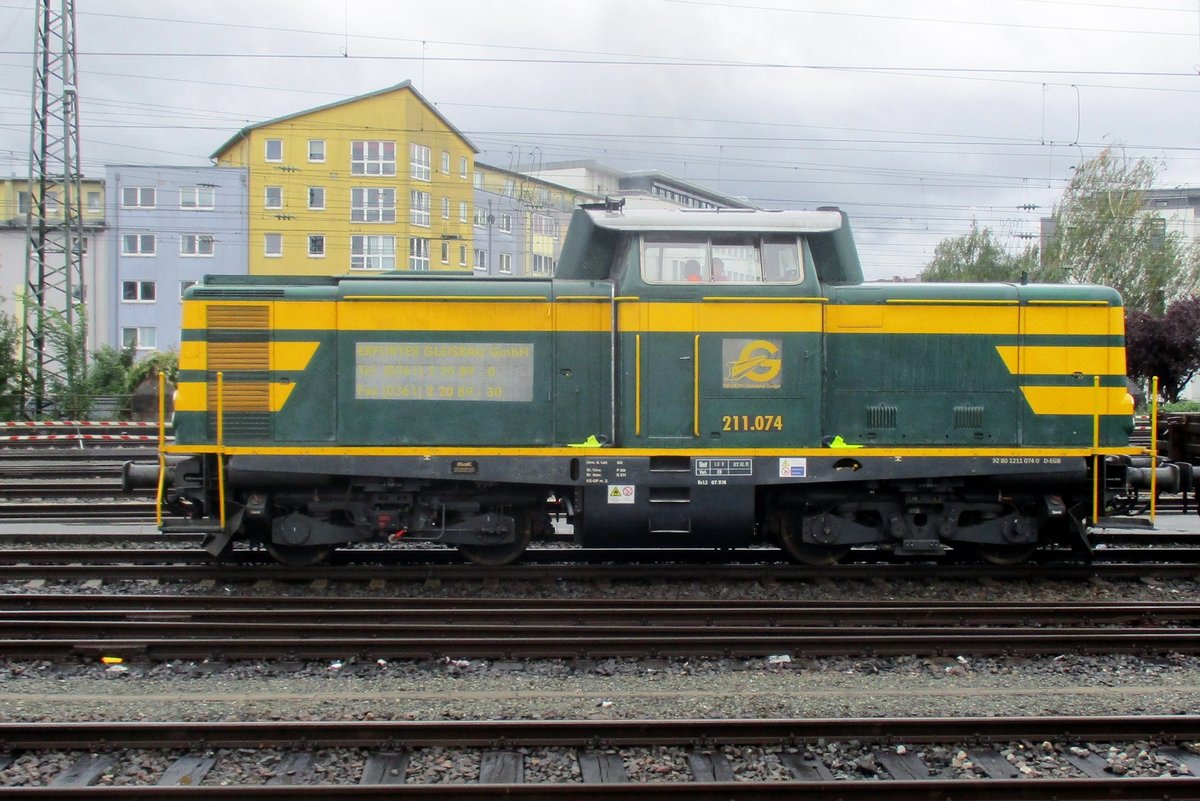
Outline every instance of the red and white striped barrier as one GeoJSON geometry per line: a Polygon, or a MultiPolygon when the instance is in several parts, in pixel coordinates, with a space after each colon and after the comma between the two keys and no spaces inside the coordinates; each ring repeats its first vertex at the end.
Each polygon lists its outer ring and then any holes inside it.
{"type": "Polygon", "coordinates": [[[154,441],[158,439],[157,435],[145,434],[78,434],[17,435],[0,435],[0,442],[65,441],[154,441]]]}
{"type": "Polygon", "coordinates": [[[78,427],[145,428],[156,427],[158,422],[150,421],[91,421],[70,420],[66,421],[0,421],[0,428],[44,428],[78,427]]]}

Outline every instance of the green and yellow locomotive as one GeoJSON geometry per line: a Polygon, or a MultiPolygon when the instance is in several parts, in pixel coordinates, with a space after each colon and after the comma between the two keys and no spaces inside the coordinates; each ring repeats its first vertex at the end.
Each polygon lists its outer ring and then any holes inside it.
{"type": "Polygon", "coordinates": [[[434,541],[458,548],[471,561],[499,564],[513,560],[562,513],[582,546],[727,548],[774,541],[796,560],[829,564],[862,544],[916,556],[970,550],[993,560],[1019,560],[1043,543],[1085,540],[1098,511],[1127,488],[1132,402],[1126,390],[1122,306],[1117,292],[1095,286],[865,284],[847,220],[840,211],[626,210],[590,208],[575,212],[555,279],[490,279],[405,273],[316,278],[210,277],[186,293],[173,444],[166,446],[160,500],[209,532],[206,547],[215,554],[241,539],[262,543],[282,562],[315,562],[340,545],[364,541],[434,541]]]}

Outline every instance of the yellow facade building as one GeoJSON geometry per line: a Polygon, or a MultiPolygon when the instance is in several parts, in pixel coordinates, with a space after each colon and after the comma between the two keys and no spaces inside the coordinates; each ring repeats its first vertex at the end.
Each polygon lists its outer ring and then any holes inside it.
{"type": "Polygon", "coordinates": [[[396,86],[249,126],[222,145],[212,156],[218,165],[245,168],[248,176],[248,270],[250,274],[325,275],[392,270],[471,270],[474,145],[406,81],[396,86]]]}

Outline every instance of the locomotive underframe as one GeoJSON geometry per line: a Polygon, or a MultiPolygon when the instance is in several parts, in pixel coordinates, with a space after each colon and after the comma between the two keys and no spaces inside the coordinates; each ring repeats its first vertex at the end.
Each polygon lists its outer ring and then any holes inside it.
{"type": "MultiPolygon", "coordinates": [[[[852,546],[871,545],[902,555],[933,555],[968,546],[990,549],[991,554],[1022,553],[1049,542],[1086,542],[1084,518],[1090,514],[1091,462],[1083,456],[922,456],[835,452],[803,457],[762,456],[626,455],[613,452],[541,456],[230,455],[225,464],[227,526],[209,537],[208,549],[217,554],[234,539],[250,539],[284,551],[313,552],[352,542],[422,540],[454,546],[482,561],[514,560],[531,539],[550,532],[553,515],[573,524],[577,543],[593,547],[738,547],[773,541],[798,560],[830,561],[852,546]]],[[[173,465],[167,502],[199,519],[217,515],[217,456],[192,456],[173,465]]],[[[1103,481],[1108,496],[1124,487],[1124,464],[1110,457],[1103,481]]]]}

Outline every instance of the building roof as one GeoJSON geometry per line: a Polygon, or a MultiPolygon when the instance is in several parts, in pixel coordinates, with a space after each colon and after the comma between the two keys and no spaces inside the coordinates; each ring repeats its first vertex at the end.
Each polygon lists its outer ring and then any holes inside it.
{"type": "Polygon", "coordinates": [[[577,169],[585,169],[600,173],[604,173],[614,177],[622,177],[626,175],[625,171],[602,164],[594,159],[583,159],[546,163],[539,170],[547,172],[577,169]]]}
{"type": "Polygon", "coordinates": [[[409,79],[393,86],[285,115],[244,127],[218,148],[209,158],[216,159],[241,139],[247,137],[251,131],[329,109],[371,98],[403,90],[409,90],[442,122],[471,148],[473,153],[480,152],[478,148],[425,98],[422,94],[413,87],[409,79]]]}
{"type": "Polygon", "coordinates": [[[552,189],[558,190],[575,195],[580,195],[590,197],[597,197],[594,193],[589,192],[560,184],[541,178],[534,174],[519,172],[489,164],[476,160],[474,163],[477,168],[509,176],[524,181],[530,181],[552,189]]]}
{"type": "Polygon", "coordinates": [[[695,183],[679,178],[658,170],[646,170],[624,173],[621,182],[621,189],[632,188],[643,189],[652,188],[655,183],[674,188],[695,196],[709,200],[726,207],[749,209],[758,208],[742,199],[736,198],[695,183]]]}

